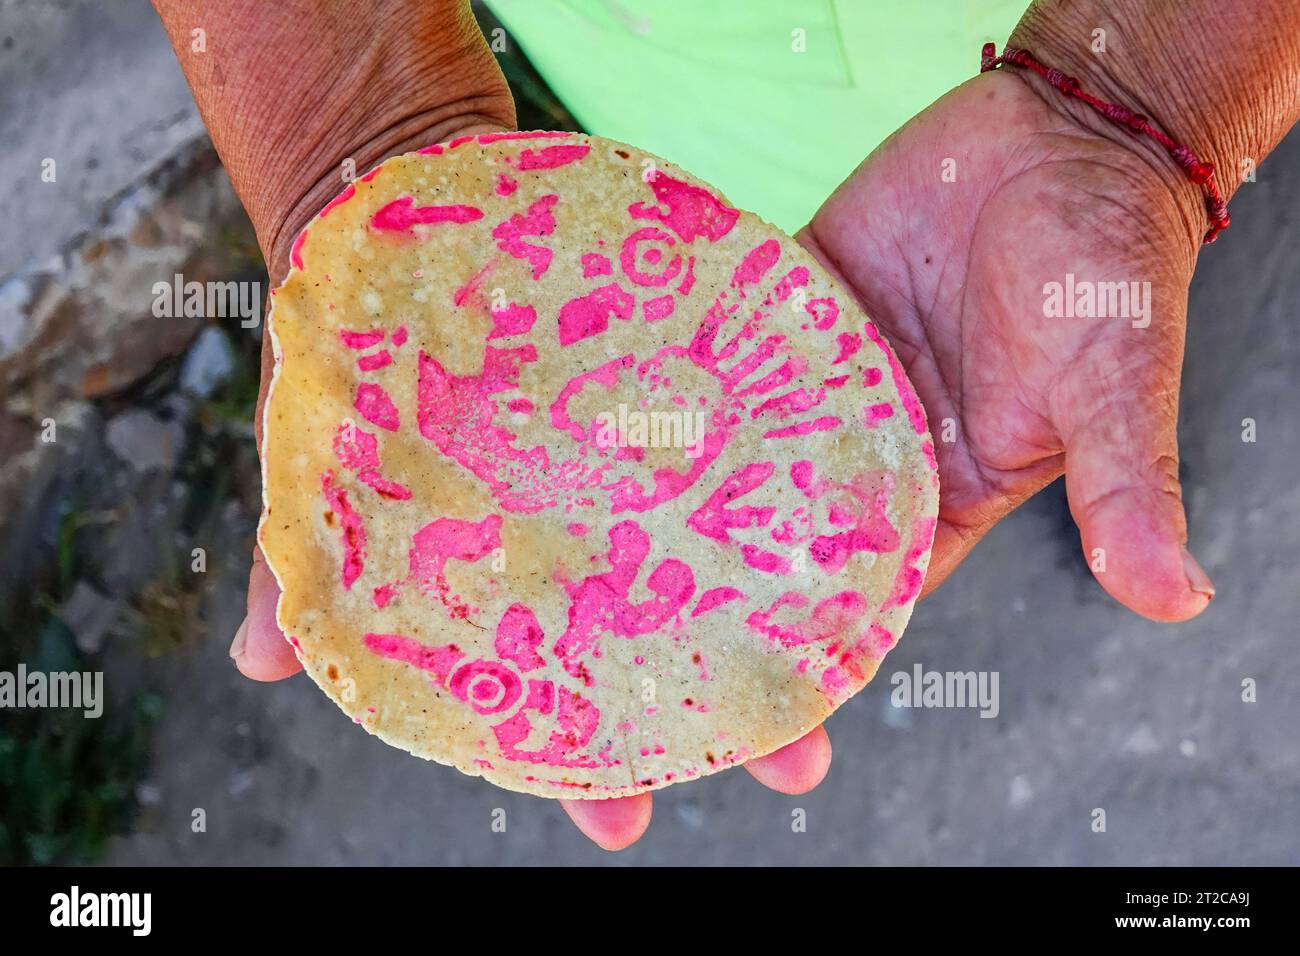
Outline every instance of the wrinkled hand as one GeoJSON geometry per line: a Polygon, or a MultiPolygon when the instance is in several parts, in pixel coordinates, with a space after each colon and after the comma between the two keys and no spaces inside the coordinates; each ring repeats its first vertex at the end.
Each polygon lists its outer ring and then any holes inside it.
{"type": "Polygon", "coordinates": [[[1062,473],[1089,565],[1103,588],[1125,606],[1156,621],[1183,621],[1202,612],[1214,594],[1208,577],[1187,551],[1175,431],[1188,290],[1204,220],[1178,200],[1179,172],[1130,146],[1098,135],[1077,123],[1014,72],[984,73],[948,94],[887,140],[828,200],[799,238],[852,289],[899,354],[925,406],[937,448],[941,480],[940,520],[925,589],[931,592],[998,520],[1062,473]],[[1139,283],[1125,316],[1098,318],[1049,315],[1045,285],[1066,285],[1071,274],[1076,290],[1088,283],[1139,283]]]}

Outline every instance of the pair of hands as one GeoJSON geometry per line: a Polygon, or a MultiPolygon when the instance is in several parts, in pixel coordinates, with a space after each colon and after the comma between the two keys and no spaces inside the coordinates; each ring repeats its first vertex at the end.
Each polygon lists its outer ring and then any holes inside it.
{"type": "MultiPolygon", "coordinates": [[[[924,404],[936,442],[942,487],[939,523],[924,594],[933,590],[996,522],[1063,472],[1087,559],[1105,590],[1134,611],[1159,621],[1182,621],[1203,611],[1214,594],[1208,578],[1184,547],[1186,529],[1177,476],[1176,414],[1188,287],[1202,224],[1186,209],[1173,166],[1163,172],[1132,147],[1087,128],[1010,70],[978,76],[938,101],[876,150],[827,201],[797,238],[853,292],[896,349],[924,404]],[[1127,318],[1046,318],[1043,284],[1064,281],[1070,272],[1079,280],[1150,282],[1150,325],[1139,329],[1127,318]]],[[[276,582],[258,553],[249,582],[249,613],[231,651],[241,672],[257,680],[280,680],[301,668],[275,623],[276,582]]],[[[783,793],[803,793],[821,782],[832,754],[827,733],[819,727],[801,740],[744,766],[762,783],[783,793]]],[[[604,801],[561,801],[579,828],[604,849],[621,849],[638,839],[650,821],[651,795],[604,801]]],[[[493,125],[472,123],[454,132],[479,132],[493,125]]]]}
{"type": "MultiPolygon", "coordinates": [[[[1203,611],[1214,594],[1209,579],[1186,550],[1175,432],[1188,288],[1206,221],[1202,197],[1160,148],[1115,127],[1021,71],[1009,68],[977,76],[938,101],[880,146],[829,199],[798,238],[859,300],[896,349],[929,414],[942,482],[938,529],[923,597],[935,588],[998,520],[1062,473],[1087,560],[1104,589],[1129,608],[1157,621],[1182,621],[1203,611]],[[1148,283],[1149,323],[1122,318],[1048,318],[1044,287],[1073,278],[1087,283],[1148,283]]],[[[514,127],[511,93],[464,0],[367,0],[366,5],[305,0],[153,0],[223,163],[255,227],[274,284],[284,277],[295,233],[340,189],[340,162],[362,171],[392,155],[466,134],[514,127]]],[[[1229,195],[1242,162],[1259,163],[1300,116],[1300,0],[1188,0],[1157,6],[1142,0],[1034,0],[1009,42],[1080,78],[1084,89],[1153,117],[1219,169],[1218,184],[1229,195]],[[1091,52],[1100,33],[1113,52],[1091,52]]],[[[252,679],[278,680],[301,668],[275,622],[276,582],[255,552],[245,620],[231,649],[238,668],[252,679]]],[[[820,728],[789,747],[744,765],[761,782],[782,792],[800,793],[818,784],[830,764],[830,742],[820,728]]],[[[580,830],[610,850],[635,842],[649,822],[651,797],[565,803],[580,830]]],[[[265,345],[257,430],[273,361],[265,345]]]]}

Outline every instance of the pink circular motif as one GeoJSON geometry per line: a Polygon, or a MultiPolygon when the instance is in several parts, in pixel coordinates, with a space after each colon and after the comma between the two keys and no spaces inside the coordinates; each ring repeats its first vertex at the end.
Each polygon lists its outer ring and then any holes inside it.
{"type": "MultiPolygon", "coordinates": [[[[636,285],[656,287],[664,287],[681,273],[683,263],[680,255],[673,255],[661,273],[645,273],[637,269],[638,247],[641,243],[658,242],[669,248],[676,244],[672,236],[654,227],[645,227],[635,231],[624,241],[619,258],[624,272],[636,285]]],[[[639,255],[649,264],[656,265],[660,262],[663,256],[662,250],[652,247],[639,255]]]]}
{"type": "Polygon", "coordinates": [[[457,669],[449,681],[449,688],[456,697],[471,704],[478,714],[495,714],[509,709],[518,701],[522,693],[521,679],[511,670],[498,662],[480,659],[466,664],[457,669]]]}

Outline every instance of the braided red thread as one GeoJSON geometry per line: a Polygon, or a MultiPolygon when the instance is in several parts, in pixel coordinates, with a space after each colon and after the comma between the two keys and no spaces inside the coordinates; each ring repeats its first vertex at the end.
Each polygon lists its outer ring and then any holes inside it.
{"type": "Polygon", "coordinates": [[[996,44],[986,43],[982,48],[980,73],[988,72],[1005,63],[1032,70],[1063,94],[1079,99],[1110,121],[1140,135],[1145,134],[1159,142],[1193,183],[1203,186],[1206,192],[1206,206],[1210,225],[1202,241],[1206,244],[1214,242],[1220,232],[1231,225],[1226,203],[1214,179],[1215,170],[1212,163],[1202,162],[1191,148],[1177,143],[1161,130],[1151,125],[1148,118],[1121,105],[1107,102],[1082,90],[1079,81],[1058,69],[1046,67],[1025,50],[1005,47],[1000,56],[996,54],[996,44]]]}

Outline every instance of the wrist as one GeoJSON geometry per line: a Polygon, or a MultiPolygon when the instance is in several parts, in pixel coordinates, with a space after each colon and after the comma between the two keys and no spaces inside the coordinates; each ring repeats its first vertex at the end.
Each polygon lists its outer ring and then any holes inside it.
{"type": "Polygon", "coordinates": [[[516,120],[509,88],[470,11],[468,0],[369,0],[364,6],[313,0],[224,0],[220,4],[188,0],[154,0],[215,146],[256,231],[273,284],[287,271],[289,245],[303,225],[356,174],[361,174],[388,156],[463,133],[511,128],[516,120]]]}
{"type": "MultiPolygon", "coordinates": [[[[1042,63],[1077,79],[1081,90],[1142,116],[1176,141],[1191,148],[1203,162],[1214,164],[1217,180],[1234,180],[1220,186],[1227,193],[1235,186],[1236,173],[1207,133],[1208,125],[1185,94],[1182,82],[1165,83],[1158,68],[1132,61],[1136,54],[1131,49],[1121,53],[1114,45],[1115,27],[1111,22],[1088,23],[1077,6],[1047,17],[1039,7],[1032,7],[1007,41],[1007,47],[1026,50],[1042,63]]],[[[1030,70],[1004,66],[1037,93],[1053,110],[1084,131],[1125,148],[1141,175],[1163,185],[1154,195],[1168,202],[1168,212],[1180,222],[1189,248],[1199,249],[1208,224],[1204,193],[1200,185],[1193,183],[1158,142],[1104,117],[1087,104],[1052,87],[1045,79],[1030,70]]]]}
{"type": "MultiPolygon", "coordinates": [[[[1078,80],[1081,90],[1137,114],[1214,169],[1214,182],[1226,200],[1296,120],[1300,97],[1294,78],[1300,68],[1300,49],[1293,22],[1300,7],[1298,0],[1251,0],[1250,6],[1217,0],[1189,0],[1157,10],[1134,0],[1088,0],[1076,3],[1043,0],[1029,9],[1006,44],[1027,51],[1041,62],[1078,80]]],[[[1043,99],[1081,128],[1127,147],[1134,158],[1163,182],[1193,246],[1197,246],[1209,223],[1204,190],[1158,141],[1109,120],[1083,102],[1061,94],[1040,76],[1012,68],[1043,99]]]]}
{"type": "Polygon", "coordinates": [[[476,108],[475,101],[469,100],[459,104],[452,104],[434,113],[395,123],[375,134],[362,139],[340,138],[336,144],[324,144],[318,152],[323,157],[333,157],[332,161],[321,169],[285,177],[266,184],[263,191],[267,233],[258,228],[258,237],[266,263],[271,287],[277,286],[289,270],[291,245],[299,233],[325,205],[347,187],[350,176],[359,177],[389,157],[464,135],[495,132],[513,128],[513,109],[507,114],[491,105],[476,108]]]}
{"type": "Polygon", "coordinates": [[[392,156],[461,135],[513,128],[516,114],[508,85],[472,19],[459,25],[457,39],[442,28],[434,57],[428,54],[433,41],[408,49],[387,49],[380,40],[363,52],[363,67],[338,72],[334,57],[322,54],[308,58],[322,75],[314,81],[294,80],[303,95],[283,94],[261,101],[266,115],[244,124],[247,137],[263,130],[294,129],[292,142],[280,135],[272,153],[249,142],[239,150],[239,155],[261,157],[251,168],[255,178],[241,193],[255,226],[273,284],[288,271],[290,245],[298,233],[323,206],[357,177],[392,156]],[[292,109],[294,121],[286,125],[283,111],[292,109]]]}

